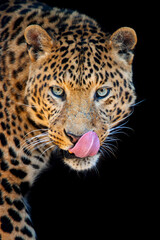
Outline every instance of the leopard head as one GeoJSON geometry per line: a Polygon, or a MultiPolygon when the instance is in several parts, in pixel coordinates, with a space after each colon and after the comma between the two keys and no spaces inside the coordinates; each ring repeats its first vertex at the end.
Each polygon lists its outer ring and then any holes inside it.
{"type": "Polygon", "coordinates": [[[57,147],[65,152],[64,161],[72,168],[78,170],[88,169],[95,166],[105,143],[110,136],[111,131],[115,125],[127,117],[136,98],[132,78],[132,72],[133,50],[137,41],[136,33],[132,28],[124,27],[119,29],[111,35],[104,34],[99,28],[93,33],[89,28],[75,33],[65,33],[60,36],[51,36],[43,29],[37,25],[29,25],[25,31],[25,38],[28,45],[28,50],[30,58],[30,64],[29,75],[25,93],[25,98],[27,102],[33,108],[27,108],[32,120],[47,127],[48,131],[48,136],[57,147]],[[68,152],[87,132],[95,132],[101,146],[98,152],[92,156],[78,157],[74,154],[68,152]]]}

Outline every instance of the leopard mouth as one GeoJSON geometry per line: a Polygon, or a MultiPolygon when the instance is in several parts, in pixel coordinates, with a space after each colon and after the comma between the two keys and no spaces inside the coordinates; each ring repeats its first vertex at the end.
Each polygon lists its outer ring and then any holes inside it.
{"type": "Polygon", "coordinates": [[[96,164],[98,161],[100,154],[101,153],[97,153],[96,155],[88,157],[82,158],[75,156],[75,154],[71,153],[67,152],[69,151],[61,150],[62,155],[63,157],[64,163],[71,167],[73,169],[78,171],[82,171],[90,169],[96,166],[96,164]]]}
{"type": "MultiPolygon", "coordinates": [[[[73,169],[80,171],[89,169],[95,166],[99,157],[100,143],[98,135],[93,131],[88,131],[80,137],[73,147],[68,149],[67,151],[65,150],[60,150],[61,153],[63,157],[64,162],[68,165],[73,169]]],[[[73,139],[73,135],[72,133],[72,137],[73,139]]]]}

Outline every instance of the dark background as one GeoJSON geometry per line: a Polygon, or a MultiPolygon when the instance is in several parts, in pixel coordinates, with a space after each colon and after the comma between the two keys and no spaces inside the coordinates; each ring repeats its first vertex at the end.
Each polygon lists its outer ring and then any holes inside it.
{"type": "Polygon", "coordinates": [[[148,33],[150,30],[150,18],[149,14],[153,11],[146,1],[145,5],[136,2],[110,1],[77,1],[69,0],[65,1],[57,0],[45,2],[52,6],[74,9],[86,14],[96,19],[103,28],[104,31],[112,33],[120,27],[125,26],[134,28],[137,33],[138,39],[138,43],[135,49],[135,56],[133,65],[134,77],[134,82],[138,98],[137,101],[145,100],[136,106],[133,115],[131,116],[127,126],[134,130],[124,130],[127,134],[119,134],[118,149],[115,156],[106,156],[106,159],[101,159],[96,170],[92,170],[82,173],[78,173],[65,166],[60,158],[54,159],[49,169],[43,172],[36,182],[30,194],[30,203],[32,208],[31,212],[33,221],[39,240],[55,239],[72,238],[76,239],[82,237],[91,239],[92,237],[100,239],[107,238],[111,233],[113,238],[117,234],[128,239],[139,236],[140,237],[151,234],[150,216],[152,213],[151,201],[152,189],[154,183],[152,178],[153,174],[152,161],[150,133],[151,129],[150,97],[151,87],[150,80],[151,78],[149,58],[148,40],[148,33]]]}

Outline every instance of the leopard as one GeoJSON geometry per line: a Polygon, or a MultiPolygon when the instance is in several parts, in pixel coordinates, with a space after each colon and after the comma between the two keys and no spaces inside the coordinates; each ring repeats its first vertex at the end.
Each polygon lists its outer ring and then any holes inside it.
{"type": "Polygon", "coordinates": [[[110,34],[105,32],[96,20],[74,10],[51,7],[44,3],[33,0],[8,0],[0,2],[0,240],[35,240],[37,236],[28,210],[23,190],[25,186],[31,187],[42,170],[49,166],[50,157],[59,152],[65,165],[76,171],[85,171],[95,168],[100,158],[106,149],[110,149],[110,142],[116,129],[133,111],[133,107],[136,100],[135,88],[133,82],[133,73],[132,66],[137,38],[135,30],[129,27],[122,27],[110,34]],[[79,157],[71,150],[75,147],[80,147],[80,153],[86,146],[94,151],[93,133],[99,146],[94,154],[79,157]]]}

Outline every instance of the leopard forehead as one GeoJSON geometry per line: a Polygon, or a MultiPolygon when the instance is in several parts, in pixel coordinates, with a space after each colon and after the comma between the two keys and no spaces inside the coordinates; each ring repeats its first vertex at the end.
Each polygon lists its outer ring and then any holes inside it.
{"type": "Polygon", "coordinates": [[[109,87],[111,83],[116,86],[117,81],[122,82],[123,74],[128,77],[130,73],[126,67],[116,61],[108,49],[108,41],[105,34],[101,34],[97,33],[93,35],[91,31],[89,36],[89,33],[85,35],[85,38],[81,36],[75,40],[74,35],[70,35],[67,39],[66,38],[61,38],[54,49],[50,54],[40,65],[36,70],[37,74],[37,81],[47,82],[50,85],[54,84],[57,85],[66,86],[72,89],[80,89],[87,90],[92,87],[107,84],[109,87]]]}

